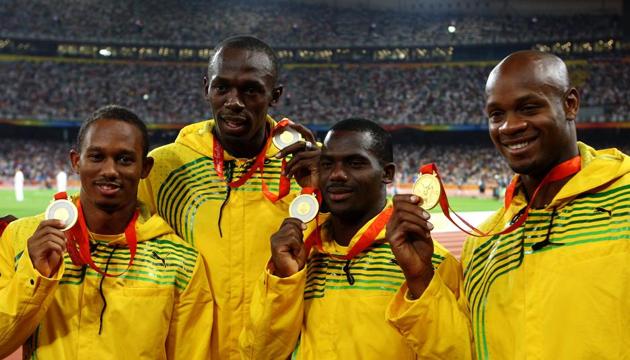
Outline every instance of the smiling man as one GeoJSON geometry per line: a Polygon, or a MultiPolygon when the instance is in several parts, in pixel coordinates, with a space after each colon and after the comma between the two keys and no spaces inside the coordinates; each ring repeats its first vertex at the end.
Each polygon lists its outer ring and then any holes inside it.
{"type": "Polygon", "coordinates": [[[208,66],[207,76],[204,80],[205,97],[211,107],[214,119],[189,125],[182,129],[175,142],[154,150],[151,155],[155,160],[154,170],[141,185],[141,195],[153,209],[167,220],[179,235],[201,252],[209,266],[215,303],[215,318],[212,345],[213,356],[222,359],[239,359],[237,340],[248,313],[252,286],[270,254],[268,241],[263,240],[274,232],[288,213],[288,206],[300,188],[294,181],[289,189],[289,182],[281,176],[283,165],[282,156],[300,149],[301,153],[287,163],[285,174],[289,177],[303,173],[300,159],[318,155],[318,150],[309,145],[315,141],[310,131],[298,125],[291,125],[309,141],[302,141],[280,152],[270,143],[271,135],[276,123],[267,113],[270,107],[276,105],[282,93],[282,87],[278,85],[278,61],[274,52],[266,43],[249,36],[239,36],[226,39],[217,46],[208,66]]]}
{"type": "Polygon", "coordinates": [[[506,205],[485,222],[481,229],[492,236],[467,239],[462,258],[465,277],[465,289],[472,317],[477,357],[481,359],[620,359],[629,357],[630,330],[630,215],[630,158],[615,149],[597,150],[577,141],[575,124],[580,102],[579,93],[570,83],[566,65],[555,55],[532,51],[512,53],[493,69],[486,83],[486,110],[489,120],[490,136],[499,152],[517,174],[506,192],[506,205]]]}
{"type": "Polygon", "coordinates": [[[461,269],[458,263],[441,245],[431,240],[429,214],[417,206],[418,199],[412,199],[418,217],[413,231],[400,230],[397,240],[386,234],[386,225],[391,217],[404,218],[399,214],[394,214],[386,196],[386,185],[391,183],[395,172],[390,135],[375,123],[362,119],[348,119],[334,125],[326,137],[319,164],[319,185],[330,216],[303,241],[303,232],[307,226],[294,218],[287,218],[271,239],[272,255],[268,267],[257,284],[251,310],[251,318],[241,337],[242,354],[245,359],[287,359],[298,343],[295,355],[296,359],[467,359],[472,357],[471,334],[463,296],[461,269]],[[413,232],[419,243],[429,246],[427,265],[420,273],[412,274],[407,266],[414,246],[404,246],[405,236],[413,232]],[[437,279],[421,300],[416,297],[414,291],[421,284],[420,278],[437,279]],[[427,315],[424,322],[415,321],[430,303],[435,311],[427,315]],[[315,250],[308,256],[309,246],[315,250]],[[451,307],[460,309],[450,313],[451,307]]]}
{"type": "Polygon", "coordinates": [[[159,216],[150,214],[145,205],[137,201],[138,182],[150,172],[153,162],[148,156],[148,139],[146,126],[133,112],[119,106],[107,106],[96,111],[80,128],[76,149],[70,152],[71,165],[81,178],[81,195],[70,200],[80,209],[77,223],[70,231],[64,231],[64,223],[58,220],[44,220],[44,214],[16,220],[9,224],[0,240],[0,358],[9,355],[20,345],[24,345],[24,358],[59,359],[105,358],[110,359],[208,359],[213,317],[212,298],[205,265],[198,253],[183,242],[159,216]],[[71,239],[82,244],[78,255],[71,239]]]}

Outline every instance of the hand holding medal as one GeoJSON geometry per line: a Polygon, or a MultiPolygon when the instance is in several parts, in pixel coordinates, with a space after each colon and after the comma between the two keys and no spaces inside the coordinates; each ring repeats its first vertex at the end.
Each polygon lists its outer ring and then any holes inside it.
{"type": "MultiPolygon", "coordinates": [[[[393,200],[393,212],[387,224],[386,238],[390,245],[398,264],[404,273],[411,296],[416,299],[423,293],[433,277],[433,268],[431,260],[434,251],[431,233],[434,227],[429,221],[430,216],[423,206],[435,206],[436,203],[425,205],[421,196],[433,196],[435,189],[427,191],[431,186],[436,186],[432,178],[436,178],[432,175],[426,175],[431,176],[418,184],[420,194],[412,194],[396,195],[393,200]]],[[[430,201],[435,201],[430,197],[426,197],[430,201]]]]}
{"type": "Polygon", "coordinates": [[[316,144],[315,137],[309,129],[299,124],[296,124],[287,119],[283,119],[279,124],[286,122],[285,126],[275,128],[272,141],[274,145],[279,151],[274,157],[284,159],[291,154],[291,159],[287,161],[284,170],[284,175],[289,178],[293,177],[302,188],[307,187],[318,187],[317,183],[319,178],[318,170],[318,166],[320,151],[316,144]]]}
{"type": "MultiPolygon", "coordinates": [[[[44,244],[46,239],[40,240],[41,236],[36,236],[41,227],[48,228],[46,233],[50,233],[53,237],[48,236],[48,240],[54,243],[61,241],[62,247],[57,252],[61,259],[63,258],[63,252],[67,250],[70,258],[75,265],[80,266],[87,265],[94,270],[103,276],[112,277],[119,276],[125,273],[126,271],[116,274],[110,274],[103,271],[92,260],[90,247],[89,234],[83,213],[80,200],[76,200],[77,204],[76,207],[73,202],[69,200],[65,192],[55,193],[54,200],[48,207],[45,213],[45,219],[40,225],[34,236],[29,239],[29,252],[32,245],[36,251],[44,244]]],[[[127,225],[125,231],[125,236],[130,252],[130,256],[128,268],[132,266],[137,247],[137,237],[135,229],[136,220],[140,214],[136,211],[131,220],[127,225]]],[[[36,264],[32,254],[33,264],[36,264]]],[[[45,264],[42,268],[46,268],[45,264]]]]}

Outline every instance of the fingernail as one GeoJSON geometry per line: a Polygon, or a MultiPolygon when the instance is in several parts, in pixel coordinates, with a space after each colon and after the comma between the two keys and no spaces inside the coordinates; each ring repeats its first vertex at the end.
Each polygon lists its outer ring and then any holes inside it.
{"type": "Polygon", "coordinates": [[[273,156],[273,157],[277,159],[281,157],[281,153],[279,152],[277,153],[273,156]]]}
{"type": "Polygon", "coordinates": [[[422,211],[422,217],[426,220],[428,220],[430,216],[429,215],[426,211],[422,211]]]}
{"type": "Polygon", "coordinates": [[[419,197],[414,195],[413,194],[410,198],[410,201],[415,202],[417,202],[419,199],[419,197]]]}
{"type": "Polygon", "coordinates": [[[307,225],[304,223],[302,223],[301,226],[302,230],[306,230],[307,229],[307,225]]]}
{"type": "Polygon", "coordinates": [[[434,228],[434,226],[429,222],[427,223],[428,225],[429,230],[433,230],[434,228]]]}

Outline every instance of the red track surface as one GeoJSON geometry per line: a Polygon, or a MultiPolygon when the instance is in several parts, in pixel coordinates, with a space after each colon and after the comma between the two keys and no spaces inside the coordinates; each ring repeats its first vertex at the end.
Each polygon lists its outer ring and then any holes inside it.
{"type": "Polygon", "coordinates": [[[445,247],[458,259],[460,259],[463,243],[465,239],[466,234],[460,231],[456,231],[452,232],[437,232],[432,234],[435,239],[436,240],[445,247]]]}

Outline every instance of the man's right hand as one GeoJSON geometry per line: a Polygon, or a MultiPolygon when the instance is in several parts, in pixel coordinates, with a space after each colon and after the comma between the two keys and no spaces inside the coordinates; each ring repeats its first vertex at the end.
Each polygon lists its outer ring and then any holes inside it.
{"type": "Polygon", "coordinates": [[[304,268],[307,257],[306,251],[303,240],[303,231],[306,229],[306,225],[296,218],[286,218],[283,222],[280,228],[271,238],[271,259],[274,267],[273,274],[282,278],[291,276],[304,268]]]}
{"type": "Polygon", "coordinates": [[[63,222],[55,219],[50,219],[41,222],[33,235],[28,239],[27,244],[31,262],[36,270],[45,277],[52,277],[58,270],[63,260],[63,255],[66,250],[66,239],[64,234],[61,230],[64,226],[63,222]]]}

